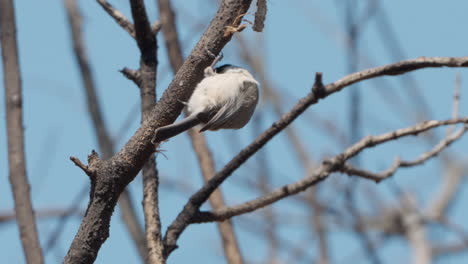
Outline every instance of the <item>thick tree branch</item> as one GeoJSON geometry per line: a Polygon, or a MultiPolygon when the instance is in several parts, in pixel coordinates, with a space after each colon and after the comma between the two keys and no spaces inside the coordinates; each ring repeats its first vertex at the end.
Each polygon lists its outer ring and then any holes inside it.
{"type": "MultiPolygon", "coordinates": [[[[93,74],[86,52],[85,43],[82,33],[82,18],[76,0],[66,0],[65,4],[67,16],[70,28],[74,54],[76,60],[79,68],[85,90],[88,112],[91,118],[96,135],[100,150],[104,159],[110,158],[114,153],[114,145],[104,119],[99,102],[93,74]]],[[[136,246],[141,259],[144,260],[146,257],[146,247],[144,241],[144,234],[139,222],[131,200],[131,196],[128,190],[124,190],[119,199],[119,205],[121,209],[122,219],[130,235],[136,246]]],[[[77,163],[78,159],[71,157],[72,161],[81,168],[86,165],[77,163]]],[[[84,171],[90,176],[89,172],[84,171]]],[[[91,192],[91,200],[93,198],[91,192]]],[[[96,180],[91,178],[91,181],[96,180]]]]}
{"type": "Polygon", "coordinates": [[[22,92],[17,43],[15,13],[13,0],[0,0],[0,38],[2,54],[3,72],[5,95],[6,119],[6,126],[8,142],[8,155],[9,177],[13,195],[15,207],[15,212],[24,254],[26,258],[27,263],[37,263],[39,264],[44,262],[39,241],[36,224],[30,193],[30,188],[26,172],[26,165],[24,149],[23,113],[22,104],[22,92]]]}
{"type": "Polygon", "coordinates": [[[187,101],[195,86],[203,76],[203,71],[211,62],[213,58],[206,54],[206,48],[217,55],[231,37],[224,37],[225,28],[233,23],[237,16],[245,13],[250,5],[251,0],[226,0],[221,3],[220,7],[208,28],[185,62],[181,67],[160,100],[151,111],[151,118],[146,119],[132,137],[118,153],[108,160],[98,162],[91,168],[96,170],[95,192],[99,199],[93,199],[89,205],[87,212],[74,239],[65,259],[65,263],[92,263],[96,258],[100,248],[109,235],[109,223],[117,198],[128,183],[132,181],[138,172],[153,153],[156,147],[151,142],[156,128],[172,123],[180,113],[183,107],[178,100],[187,101]]]}

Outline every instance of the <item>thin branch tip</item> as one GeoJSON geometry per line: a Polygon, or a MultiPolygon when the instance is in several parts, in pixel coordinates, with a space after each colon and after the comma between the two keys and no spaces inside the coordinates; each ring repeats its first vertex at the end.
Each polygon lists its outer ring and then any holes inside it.
{"type": "Polygon", "coordinates": [[[121,12],[115,8],[105,0],[97,0],[98,4],[111,16],[118,25],[122,28],[133,38],[135,38],[135,32],[134,25],[124,16],[122,12],[121,12]]]}
{"type": "Polygon", "coordinates": [[[140,71],[138,70],[133,70],[126,67],[118,71],[123,74],[126,78],[133,82],[139,87],[140,87],[142,81],[140,71]]]}
{"type": "Polygon", "coordinates": [[[84,164],[77,158],[73,156],[70,156],[70,160],[78,167],[84,171],[87,175],[91,177],[94,174],[92,170],[88,166],[84,164]]]}

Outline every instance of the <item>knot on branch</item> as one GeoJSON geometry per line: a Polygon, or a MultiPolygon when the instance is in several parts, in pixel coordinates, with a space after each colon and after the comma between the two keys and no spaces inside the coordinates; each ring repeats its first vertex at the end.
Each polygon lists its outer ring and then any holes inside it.
{"type": "Polygon", "coordinates": [[[95,150],[92,150],[90,155],[88,155],[88,163],[90,167],[96,167],[99,162],[101,161],[98,154],[95,150]]]}
{"type": "Polygon", "coordinates": [[[346,159],[345,155],[342,154],[344,153],[341,153],[330,159],[331,158],[323,160],[322,165],[327,167],[326,170],[330,172],[339,171],[347,159],[346,159]]]}
{"type": "Polygon", "coordinates": [[[178,245],[175,244],[171,245],[165,244],[164,248],[164,252],[163,253],[165,258],[167,258],[172,252],[178,248],[178,245]]]}
{"type": "Polygon", "coordinates": [[[326,94],[325,88],[322,81],[322,73],[320,72],[316,72],[314,86],[313,84],[312,91],[313,93],[316,98],[319,99],[323,98],[327,95],[326,94]]]}

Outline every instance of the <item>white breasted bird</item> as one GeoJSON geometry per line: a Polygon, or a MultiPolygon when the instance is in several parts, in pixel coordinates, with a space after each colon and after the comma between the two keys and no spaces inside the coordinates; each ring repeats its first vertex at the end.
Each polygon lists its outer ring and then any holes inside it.
{"type": "Polygon", "coordinates": [[[238,129],[243,127],[248,123],[252,116],[256,107],[259,97],[259,84],[247,70],[239,67],[227,64],[214,68],[212,67],[221,57],[217,57],[211,66],[207,67],[204,72],[204,77],[200,83],[196,86],[192,95],[186,104],[189,116],[179,122],[157,129],[153,142],[159,142],[174,136],[197,125],[201,125],[200,132],[207,130],[232,129],[238,129]]]}

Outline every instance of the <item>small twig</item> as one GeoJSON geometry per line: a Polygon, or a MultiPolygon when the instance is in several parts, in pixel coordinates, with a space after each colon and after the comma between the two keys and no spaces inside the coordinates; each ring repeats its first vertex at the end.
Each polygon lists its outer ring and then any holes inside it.
{"type": "Polygon", "coordinates": [[[97,1],[101,6],[116,22],[118,24],[126,31],[128,32],[131,37],[135,38],[135,32],[133,24],[118,10],[116,9],[110,4],[105,0],[97,0],[97,1]]]}
{"type": "Polygon", "coordinates": [[[151,26],[151,32],[156,35],[161,29],[162,27],[162,23],[159,21],[154,22],[151,26]]]}
{"type": "MultiPolygon", "coordinates": [[[[42,209],[37,209],[35,213],[37,219],[43,219],[60,218],[64,216],[72,215],[78,217],[82,217],[84,214],[84,212],[79,210],[79,207],[77,210],[71,211],[70,209],[64,208],[46,208],[42,209]]],[[[10,222],[12,222],[16,220],[16,216],[14,212],[15,211],[1,211],[0,214],[0,223],[3,224],[10,222]]]]}
{"type": "Polygon", "coordinates": [[[141,79],[141,75],[139,70],[133,70],[126,67],[125,67],[119,71],[128,79],[134,82],[137,87],[140,87],[142,81],[141,79]]]}
{"type": "Polygon", "coordinates": [[[370,171],[354,167],[352,164],[348,163],[343,164],[343,166],[339,168],[341,172],[351,176],[357,176],[371,180],[375,181],[376,183],[380,183],[381,181],[390,177],[391,177],[400,166],[401,165],[399,157],[397,157],[391,166],[386,170],[379,173],[375,173],[370,171]]]}
{"type": "Polygon", "coordinates": [[[466,125],[456,133],[450,135],[442,140],[429,151],[422,153],[419,158],[411,161],[402,161],[398,156],[392,165],[386,170],[379,173],[375,173],[365,170],[353,167],[351,164],[344,164],[340,171],[349,175],[354,175],[373,180],[377,183],[381,181],[394,175],[398,168],[405,167],[411,167],[422,164],[426,161],[436,156],[449,146],[455,141],[461,138],[467,130],[468,128],[466,125]]]}
{"type": "Polygon", "coordinates": [[[78,158],[71,156],[70,159],[75,165],[83,170],[88,176],[93,177],[94,173],[88,166],[83,164],[78,158]]]}
{"type": "MultiPolygon", "coordinates": [[[[455,79],[455,83],[454,90],[452,108],[452,118],[458,118],[459,112],[460,89],[461,85],[461,77],[459,72],[457,72],[455,79]]],[[[454,126],[452,126],[447,128],[447,133],[446,131],[447,136],[451,134],[453,132],[454,128],[454,126]]]]}

